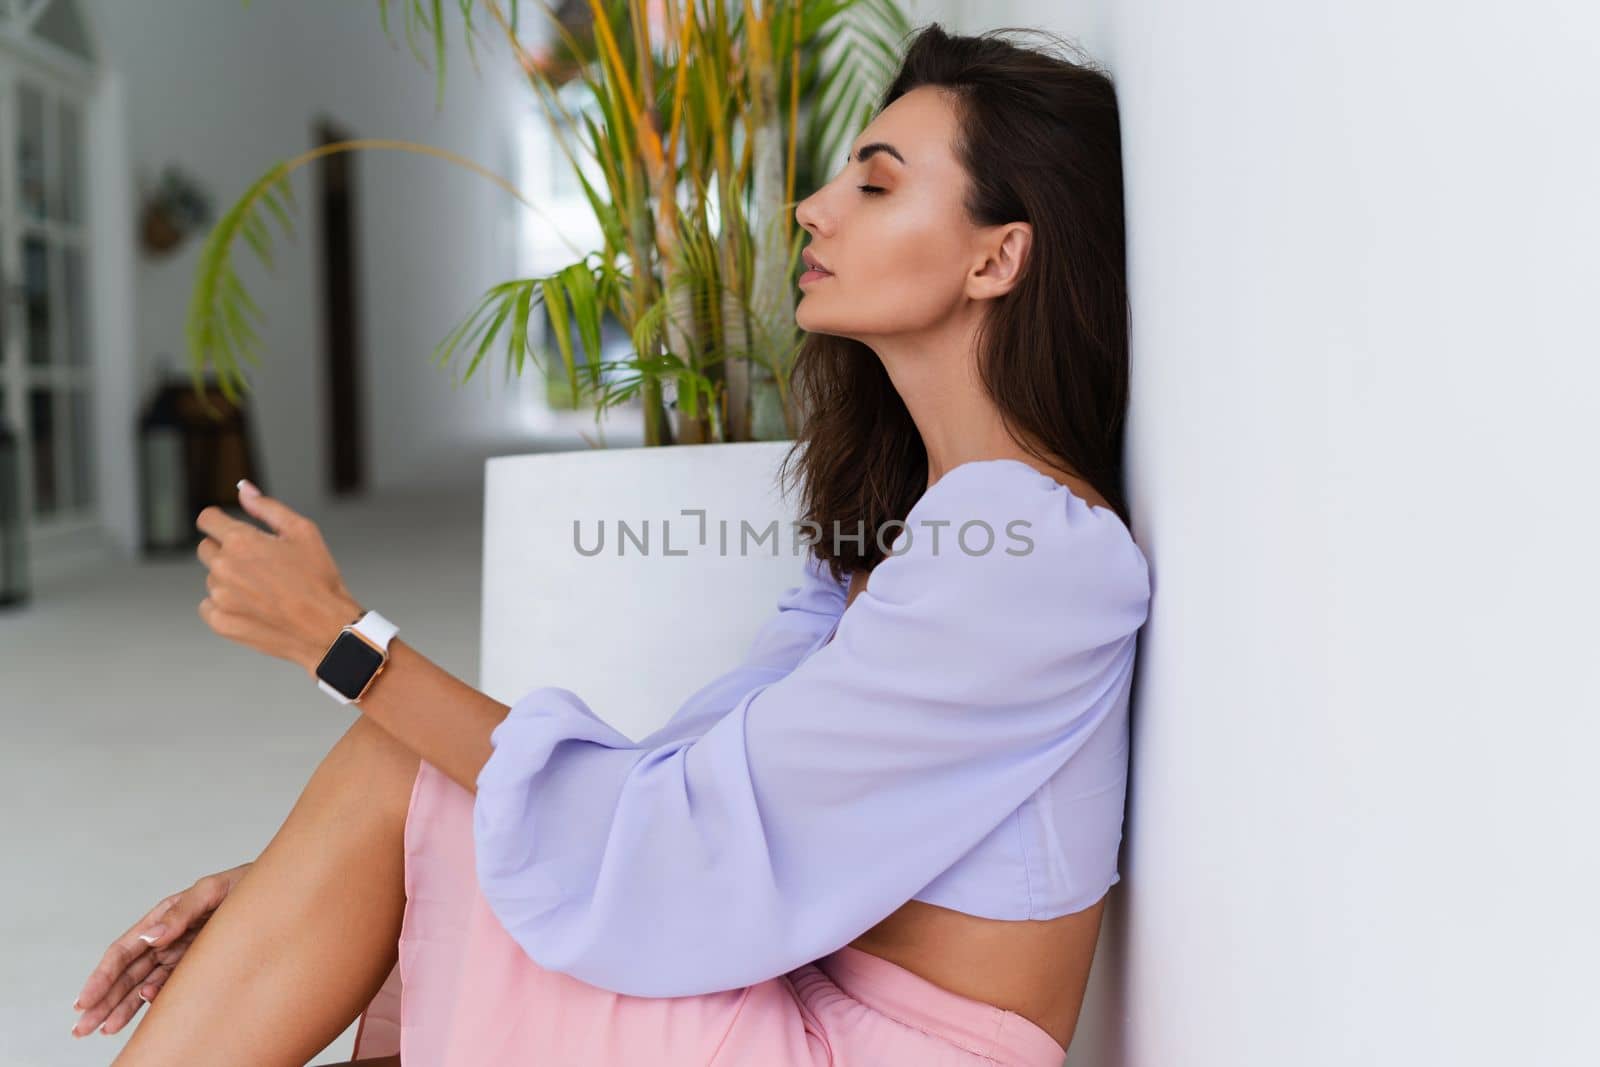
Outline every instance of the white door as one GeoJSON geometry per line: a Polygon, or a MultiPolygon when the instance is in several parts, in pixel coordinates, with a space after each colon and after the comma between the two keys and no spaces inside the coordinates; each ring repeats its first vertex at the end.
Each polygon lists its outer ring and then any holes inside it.
{"type": "Polygon", "coordinates": [[[85,190],[85,118],[94,70],[86,33],[75,0],[0,0],[0,412],[20,439],[23,505],[33,540],[97,526],[90,392],[92,386],[87,280],[88,224],[85,190]]]}

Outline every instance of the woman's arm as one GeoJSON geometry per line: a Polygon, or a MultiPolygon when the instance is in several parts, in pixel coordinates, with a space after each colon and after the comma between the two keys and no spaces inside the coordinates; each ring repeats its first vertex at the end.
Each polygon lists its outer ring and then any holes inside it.
{"type": "MultiPolygon", "coordinates": [[[[510,708],[459,679],[396,637],[389,644],[389,661],[355,707],[416,754],[475,795],[476,780],[492,751],[490,734],[508,714],[510,708]]],[[[314,677],[321,652],[300,664],[314,677]]],[[[329,642],[338,634],[336,629],[325,641],[329,642]]]]}
{"type": "MultiPolygon", "coordinates": [[[[356,707],[382,728],[475,796],[478,776],[493,750],[489,735],[509,713],[509,708],[452,675],[397,637],[390,642],[390,661],[356,707]]],[[[813,557],[806,557],[799,585],[788,588],[778,600],[778,610],[756,633],[739,664],[693,693],[670,720],[641,743],[654,744],[702,733],[754,687],[777,680],[792,671],[803,655],[831,629],[844,609],[844,587],[813,557]]],[[[350,604],[328,614],[328,619],[353,617],[360,611],[350,604]]],[[[319,657],[301,663],[313,678],[319,657]]],[[[330,624],[335,635],[339,624],[330,624]]]]}
{"type": "MultiPolygon", "coordinates": [[[[206,567],[208,596],[198,606],[199,615],[221,636],[298,665],[315,681],[317,666],[342,627],[364,613],[344,583],[317,524],[241,479],[239,503],[249,515],[266,524],[266,529],[236,519],[214,505],[203,509],[195,523],[204,536],[196,554],[206,567]]],[[[476,780],[491,750],[489,735],[508,713],[508,708],[448,673],[402,641],[391,639],[388,663],[356,707],[401,743],[473,793],[476,780]]]]}

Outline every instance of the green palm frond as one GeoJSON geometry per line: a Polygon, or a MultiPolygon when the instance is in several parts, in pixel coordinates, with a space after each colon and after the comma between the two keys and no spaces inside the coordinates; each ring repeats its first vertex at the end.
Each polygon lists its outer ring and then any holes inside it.
{"type": "MultiPolygon", "coordinates": [[[[453,388],[463,384],[488,352],[501,328],[518,306],[531,306],[532,294],[537,289],[538,279],[523,279],[498,284],[488,291],[471,314],[445,337],[434,349],[432,360],[437,366],[445,367],[456,350],[464,346],[475,349],[467,370],[461,379],[452,381],[453,388]]],[[[523,350],[516,347],[516,339],[512,338],[513,358],[520,372],[523,350]]]]}
{"type": "Polygon", "coordinates": [[[805,4],[802,37],[816,39],[802,80],[814,83],[818,111],[808,125],[805,150],[820,176],[831,175],[837,168],[843,151],[858,129],[870,121],[876,101],[897,68],[904,37],[911,31],[910,21],[895,0],[824,0],[816,4],[805,4]],[[826,75],[817,80],[817,69],[825,62],[833,62],[826,75]],[[829,54],[849,57],[849,62],[834,62],[829,54]]]}
{"type": "MultiPolygon", "coordinates": [[[[538,4],[560,46],[576,59],[564,88],[581,92],[586,105],[568,108],[565,94],[509,34],[561,150],[604,236],[598,267],[585,267],[582,275],[545,279],[540,289],[571,392],[585,391],[604,407],[645,393],[647,443],[657,443],[652,400],[662,381],[677,382],[679,411],[693,417],[727,403],[722,391],[736,366],[760,367],[784,398],[799,339],[793,320],[793,282],[804,231],[793,224],[794,193],[836,169],[829,161],[867,120],[897,62],[898,48],[911,25],[896,0],[772,0],[758,10],[749,3],[691,0],[653,10],[650,19],[666,18],[650,54],[642,53],[644,0],[590,0],[592,40],[580,43],[547,2],[538,4]],[[584,335],[585,360],[571,352],[570,330],[584,328],[579,308],[587,309],[596,333],[606,311],[626,328],[636,353],[632,360],[601,362],[584,335]],[[619,277],[626,261],[630,281],[605,293],[575,291],[568,282],[619,277]],[[754,150],[764,142],[767,179],[761,179],[754,150]],[[803,151],[796,101],[807,104],[803,151]],[[600,171],[600,185],[591,180],[586,160],[600,171]],[[651,158],[667,167],[658,180],[651,158]],[[769,256],[780,262],[757,271],[769,256]]],[[[507,367],[519,365],[526,342],[512,332],[507,367]]],[[[507,29],[495,0],[483,1],[507,29]]]]}
{"type": "Polygon", "coordinates": [[[324,145],[287,161],[276,163],[218,220],[203,245],[186,320],[185,334],[192,379],[200,393],[207,365],[216,367],[219,385],[231,403],[249,388],[240,361],[261,364],[256,349],[260,339],[248,321],[249,314],[264,322],[260,310],[242,284],[235,269],[232,254],[236,240],[242,240],[270,270],[273,266],[271,234],[262,210],[269,212],[292,238],[294,197],[289,178],[292,172],[321,157],[348,151],[383,149],[419,153],[451,161],[493,181],[534,211],[544,214],[505,179],[467,159],[446,150],[405,141],[366,139],[324,145]]]}
{"type": "MultiPolygon", "coordinates": [[[[241,358],[260,366],[256,348],[260,340],[245,315],[252,315],[264,322],[261,311],[242,286],[230,256],[234,238],[242,236],[270,271],[273,265],[268,227],[259,210],[266,207],[280,222],[286,234],[293,236],[293,224],[286,208],[294,204],[286,166],[280,163],[264,174],[220,220],[208,236],[200,253],[200,269],[185,323],[185,337],[191,355],[202,352],[217,366],[219,383],[230,402],[238,402],[235,382],[243,380],[239,362],[241,358]]],[[[197,391],[203,390],[204,359],[193,361],[191,377],[197,391]]]]}
{"type": "Polygon", "coordinates": [[[535,306],[542,306],[549,318],[568,386],[576,399],[599,388],[603,363],[600,358],[602,322],[611,285],[597,276],[587,257],[547,276],[502,283],[489,289],[472,313],[434,348],[433,363],[444,368],[461,353],[470,353],[468,364],[461,377],[452,382],[457,387],[466,382],[489,352],[501,330],[509,324],[507,373],[513,368],[520,374],[529,355],[546,374],[549,370],[539,361],[540,351],[529,339],[528,328],[535,306]],[[576,325],[583,358],[572,348],[571,328],[576,325]],[[578,379],[581,366],[585,380],[578,379]]]}
{"type": "MultiPolygon", "coordinates": [[[[377,0],[381,27],[391,44],[395,43],[390,16],[390,5],[397,2],[402,9],[406,42],[416,60],[426,69],[432,68],[436,81],[436,107],[442,107],[445,90],[448,37],[443,0],[377,0]],[[432,60],[424,50],[424,42],[432,47],[432,60]]],[[[457,7],[463,23],[464,38],[467,44],[469,55],[475,66],[477,57],[473,40],[474,27],[472,19],[478,0],[457,0],[457,7]]],[[[504,0],[512,27],[516,26],[519,0],[504,0]]],[[[244,0],[247,7],[250,0],[244,0]]]]}
{"type": "MultiPolygon", "coordinates": [[[[552,0],[536,0],[553,47],[531,56],[517,39],[518,0],[377,0],[383,31],[392,44],[398,22],[417,61],[434,71],[442,105],[449,15],[458,15],[475,65],[474,31],[489,17],[508,40],[601,235],[601,247],[547,276],[516,279],[490,288],[434,348],[434,363],[462,370],[452,385],[464,385],[491,354],[503,352],[505,376],[522,373],[530,357],[554,388],[557,358],[570,396],[594,399],[597,426],[604,409],[638,396],[643,400],[646,444],[669,441],[663,386],[675,386],[678,418],[688,440],[733,440],[755,432],[752,389],[774,386],[790,428],[787,379],[803,336],[793,322],[794,280],[805,232],[793,220],[796,198],[834,174],[846,143],[870,118],[912,27],[898,0],[594,0],[557,13],[552,0]],[[629,359],[601,360],[602,325],[608,317],[622,325],[635,352],[629,359]],[[542,307],[554,343],[536,344],[535,316],[542,307]]],[[[190,350],[196,373],[211,359],[223,374],[225,390],[242,381],[241,360],[256,362],[250,303],[228,259],[237,238],[271,267],[270,216],[288,229],[288,174],[313,154],[270,170],[210,237],[191,313],[190,350]]],[[[770,419],[771,391],[761,402],[770,419]]]]}

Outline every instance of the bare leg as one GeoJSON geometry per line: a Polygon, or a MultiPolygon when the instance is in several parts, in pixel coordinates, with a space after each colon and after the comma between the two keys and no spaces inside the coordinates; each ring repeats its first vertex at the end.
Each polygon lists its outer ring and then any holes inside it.
{"type": "Polygon", "coordinates": [[[301,1067],[348,1027],[379,989],[394,966],[404,906],[403,832],[419,757],[362,715],[319,765],[280,830],[200,932],[114,1063],[115,1067],[155,1065],[301,1067]]]}

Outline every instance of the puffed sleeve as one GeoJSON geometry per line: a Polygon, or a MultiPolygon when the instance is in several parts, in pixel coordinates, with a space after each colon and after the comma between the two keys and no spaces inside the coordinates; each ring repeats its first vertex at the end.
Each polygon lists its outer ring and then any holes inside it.
{"type": "Polygon", "coordinates": [[[759,685],[775,681],[793,670],[805,654],[829,632],[839,619],[846,603],[848,582],[834,579],[825,563],[807,553],[800,568],[800,584],[787,588],[777,599],[777,611],[761,624],[737,665],[694,691],[661,727],[637,743],[645,748],[698,735],[731,709],[738,700],[759,685]]]}
{"type": "Polygon", "coordinates": [[[1080,748],[1115,703],[1135,633],[1145,620],[1148,589],[1143,557],[1113,513],[1089,507],[1050,481],[986,479],[977,468],[956,468],[918,499],[897,542],[839,621],[833,638],[790,672],[752,688],[701,734],[656,744],[631,743],[567,689],[544,686],[520,697],[490,737],[494,751],[476,779],[474,830],[478,885],[503,926],[536,963],[608,990],[639,996],[683,996],[737,988],[778,976],[844,945],[899,907],[980,841],[1080,748]]]}

